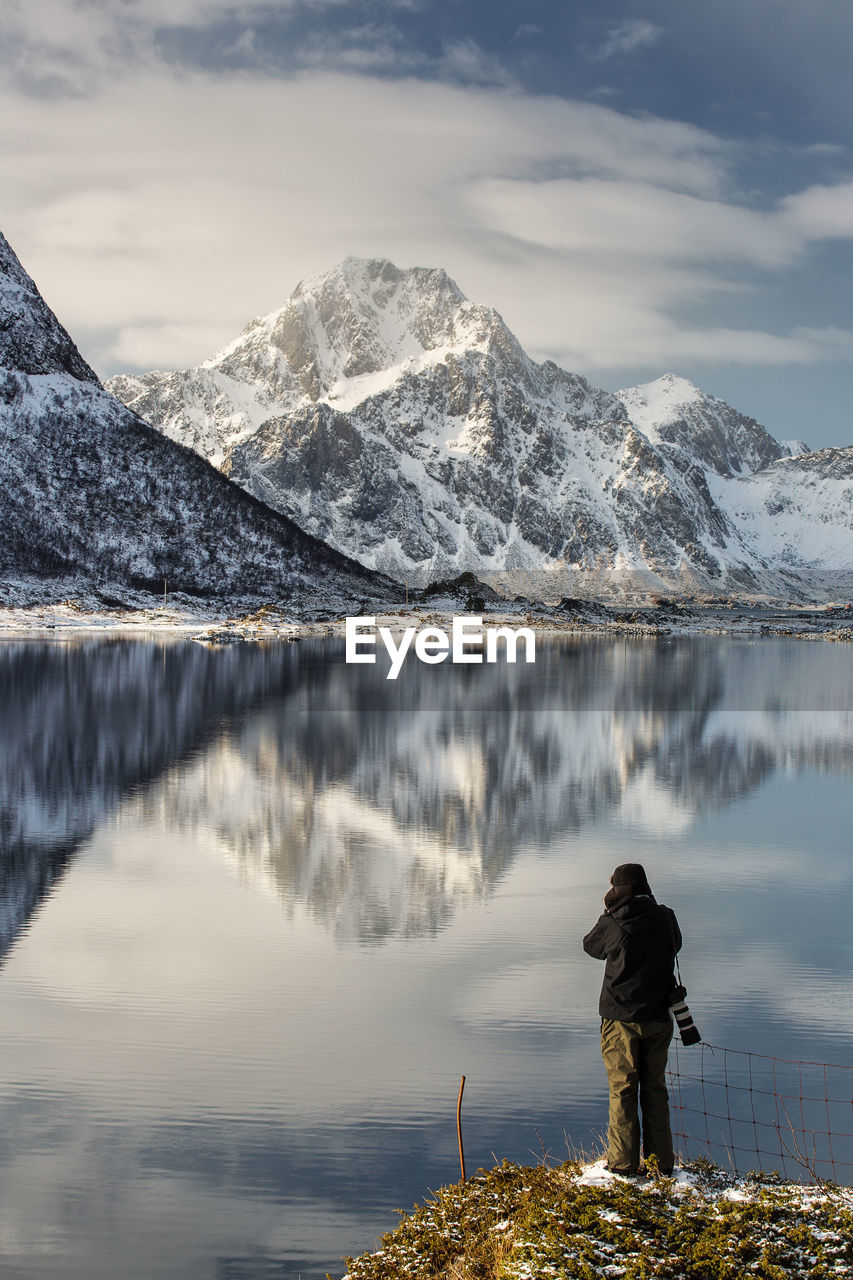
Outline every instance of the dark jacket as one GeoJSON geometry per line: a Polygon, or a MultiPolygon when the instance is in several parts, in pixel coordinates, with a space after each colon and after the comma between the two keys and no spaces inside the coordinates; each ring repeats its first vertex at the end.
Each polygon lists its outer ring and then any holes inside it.
{"type": "Polygon", "coordinates": [[[674,912],[648,895],[637,895],[604,913],[583,940],[584,950],[593,958],[605,960],[606,966],[598,1009],[602,1017],[625,1022],[665,1021],[668,1017],[671,993],[675,985],[674,958],[682,943],[682,937],[674,912]]]}

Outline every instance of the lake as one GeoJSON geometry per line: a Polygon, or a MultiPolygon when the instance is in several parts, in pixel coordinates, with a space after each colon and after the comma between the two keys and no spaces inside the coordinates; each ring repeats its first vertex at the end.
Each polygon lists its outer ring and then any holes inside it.
{"type": "Polygon", "coordinates": [[[378,667],[346,666],[340,640],[207,649],[190,641],[121,639],[4,643],[1,647],[0,898],[0,1273],[6,1279],[315,1280],[369,1246],[429,1189],[459,1178],[455,1106],[463,1073],[465,1154],[469,1171],[505,1157],[532,1162],[594,1147],[606,1124],[606,1086],[598,1048],[597,998],[603,969],[581,951],[616,863],[641,860],[657,897],[675,908],[686,940],[680,967],[703,1039],[718,1048],[674,1051],[686,1148],[746,1167],[776,1167],[724,1108],[717,1071],[755,1107],[776,1107],[776,1131],[795,1155],[809,1132],[826,1128],[811,1153],[853,1183],[850,1098],[853,1075],[851,776],[853,769],[853,646],[792,640],[581,638],[539,645],[535,665],[467,667],[408,665],[394,682],[378,667]]]}

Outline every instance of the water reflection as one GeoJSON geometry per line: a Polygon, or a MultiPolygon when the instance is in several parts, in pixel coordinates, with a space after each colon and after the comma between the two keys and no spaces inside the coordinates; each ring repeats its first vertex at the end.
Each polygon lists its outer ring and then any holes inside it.
{"type": "Polygon", "coordinates": [[[823,646],[819,665],[805,643],[573,642],[541,645],[535,666],[463,668],[411,666],[393,683],[378,669],[343,665],[339,645],[319,642],[209,651],[192,643],[161,645],[127,642],[7,646],[0,650],[0,698],[5,713],[0,760],[0,828],[3,844],[0,949],[4,952],[82,841],[110,814],[152,818],[206,836],[247,881],[274,892],[287,912],[302,904],[339,938],[371,942],[435,932],[461,904],[489,894],[520,848],[537,847],[606,819],[665,835],[687,831],[701,813],[744,797],[781,770],[849,771],[853,762],[853,700],[849,654],[839,646],[823,646]]]}
{"type": "Polygon", "coordinates": [[[124,641],[88,642],[61,644],[8,643],[0,646],[0,841],[3,847],[0,862],[0,957],[6,953],[20,929],[81,844],[130,791],[147,787],[177,761],[205,748],[225,725],[295,677],[297,665],[288,645],[273,655],[208,652],[196,644],[163,645],[124,641]]]}
{"type": "Polygon", "coordinates": [[[471,1168],[501,1155],[537,1159],[540,1142],[562,1157],[564,1131],[584,1143],[604,1124],[606,1104],[595,1013],[600,971],[580,950],[615,862],[644,860],[662,897],[676,907],[688,941],[683,967],[694,1011],[708,1040],[747,1050],[838,1061],[853,1036],[849,931],[849,776],[853,754],[853,649],[791,642],[575,642],[542,647],[534,668],[407,668],[396,685],[379,669],[345,667],[340,646],[322,643],[206,650],[188,642],[0,646],[0,823],[7,955],[0,983],[0,1271],[28,1280],[259,1277],[318,1278],[394,1224],[394,1211],[456,1176],[454,1111],[459,1074],[466,1072],[466,1144],[471,1168]]]}

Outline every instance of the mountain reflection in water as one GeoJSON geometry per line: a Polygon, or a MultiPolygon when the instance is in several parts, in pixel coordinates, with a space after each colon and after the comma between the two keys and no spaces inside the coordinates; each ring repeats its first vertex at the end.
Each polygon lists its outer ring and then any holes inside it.
{"type": "Polygon", "coordinates": [[[853,1035],[849,925],[849,775],[853,758],[853,647],[785,641],[575,640],[540,645],[534,667],[407,667],[394,683],[382,667],[346,667],[338,641],[207,649],[188,641],[88,641],[0,645],[0,891],[0,1040],[0,1272],[28,1280],[238,1280],[318,1280],[395,1224],[395,1212],[456,1175],[455,1101],[460,1073],[466,1072],[465,1131],[469,1169],[498,1157],[564,1156],[566,1135],[588,1146],[607,1119],[596,1010],[601,969],[580,948],[616,862],[642,860],[659,895],[676,908],[687,940],[682,967],[700,1029],[712,1042],[751,1052],[845,1062],[853,1035]]]}
{"type": "Polygon", "coordinates": [[[807,644],[581,640],[540,644],[535,665],[431,668],[411,663],[393,683],[381,667],[347,667],[337,641],[206,649],[193,643],[87,642],[63,645],[9,644],[0,649],[0,693],[5,717],[0,752],[0,831],[2,838],[0,945],[4,952],[73,854],[107,816],[157,818],[167,825],[201,834],[253,884],[272,890],[287,912],[299,904],[339,938],[369,942],[436,931],[462,902],[488,895],[521,848],[546,847],[557,837],[608,819],[669,836],[688,829],[699,814],[748,794],[779,770],[849,771],[853,762],[853,703],[849,656],[840,646],[823,646],[819,665],[807,644]]]}

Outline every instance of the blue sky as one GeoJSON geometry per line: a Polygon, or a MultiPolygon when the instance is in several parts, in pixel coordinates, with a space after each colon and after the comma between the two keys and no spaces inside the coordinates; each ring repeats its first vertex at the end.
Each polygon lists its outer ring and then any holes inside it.
{"type": "Polygon", "coordinates": [[[0,129],[6,178],[0,197],[0,225],[97,372],[185,366],[208,357],[254,317],[281,305],[299,279],[328,269],[349,253],[446,268],[470,298],[496,306],[527,349],[614,389],[674,370],[760,419],[775,435],[820,444],[853,444],[853,329],[849,301],[853,248],[853,144],[849,83],[853,38],[853,6],[845,0],[618,0],[606,5],[588,0],[359,0],[6,0],[0,19],[0,129]]]}

